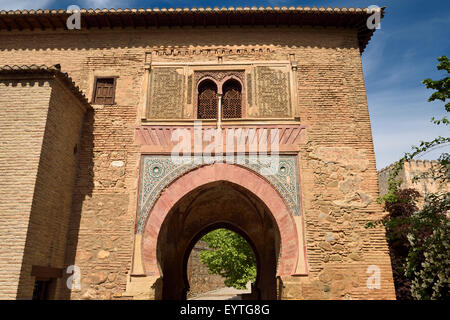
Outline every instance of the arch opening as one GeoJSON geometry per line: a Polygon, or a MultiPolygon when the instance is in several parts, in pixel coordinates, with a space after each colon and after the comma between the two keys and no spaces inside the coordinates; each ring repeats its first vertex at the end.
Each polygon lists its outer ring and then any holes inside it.
{"type": "Polygon", "coordinates": [[[142,272],[148,276],[159,278],[154,286],[156,299],[185,299],[187,286],[183,277],[183,259],[190,244],[204,230],[212,225],[225,224],[241,231],[254,245],[254,250],[259,264],[257,284],[255,291],[261,299],[276,299],[275,276],[296,275],[297,261],[303,257],[299,253],[300,243],[295,218],[281,195],[264,177],[249,169],[238,165],[222,163],[214,163],[198,167],[182,175],[172,182],[161,192],[148,214],[144,224],[137,251],[139,259],[134,261],[141,264],[142,272]]]}
{"type": "Polygon", "coordinates": [[[157,243],[157,255],[158,265],[162,279],[162,299],[183,300],[187,298],[187,294],[190,288],[187,271],[188,259],[194,245],[206,234],[219,228],[225,228],[239,234],[249,243],[255,255],[256,265],[258,271],[251,292],[246,297],[250,299],[277,299],[276,278],[281,241],[280,233],[271,213],[263,202],[250,192],[238,185],[224,181],[216,181],[197,188],[188,193],[174,205],[162,224],[157,243]]]}

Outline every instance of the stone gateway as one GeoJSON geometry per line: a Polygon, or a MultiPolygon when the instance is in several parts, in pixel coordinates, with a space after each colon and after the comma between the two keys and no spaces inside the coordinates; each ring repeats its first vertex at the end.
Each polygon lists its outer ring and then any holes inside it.
{"type": "Polygon", "coordinates": [[[369,9],[297,7],[237,8],[80,10],[80,28],[68,29],[66,22],[72,14],[63,10],[0,11],[0,299],[186,299],[189,291],[188,258],[197,240],[216,228],[227,228],[244,237],[254,250],[258,272],[247,299],[395,299],[391,265],[383,228],[367,229],[365,224],[384,215],[378,202],[378,183],[361,57],[375,29],[368,29],[366,21],[373,14],[369,9]]]}

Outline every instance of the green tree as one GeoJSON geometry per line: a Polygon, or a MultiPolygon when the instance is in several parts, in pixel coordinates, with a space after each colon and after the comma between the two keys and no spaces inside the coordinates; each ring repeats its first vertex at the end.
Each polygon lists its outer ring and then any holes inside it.
{"type": "MultiPolygon", "coordinates": [[[[398,176],[405,162],[412,160],[430,150],[450,142],[450,138],[440,136],[431,141],[421,141],[419,146],[414,146],[412,152],[406,153],[400,160],[393,164],[390,176],[388,180],[388,192],[378,200],[383,203],[388,215],[379,221],[369,222],[367,227],[375,227],[380,224],[385,226],[387,239],[390,246],[397,295],[401,298],[408,297],[405,287],[409,287],[412,297],[416,299],[449,299],[450,262],[448,253],[450,252],[450,221],[449,217],[450,201],[450,193],[443,190],[434,194],[427,194],[422,210],[416,207],[417,194],[411,189],[400,190],[401,181],[398,176]]],[[[436,90],[427,101],[440,100],[444,102],[450,98],[450,64],[446,55],[438,58],[439,63],[437,69],[447,71],[447,76],[440,80],[427,79],[423,81],[427,88],[436,90]]],[[[449,153],[442,153],[438,159],[438,164],[422,175],[414,177],[415,180],[430,178],[441,184],[447,185],[449,178],[449,153]]],[[[432,118],[432,122],[438,125],[449,125],[447,117],[439,119],[432,118]]],[[[450,112],[450,103],[446,103],[445,108],[446,112],[450,112]]]]}
{"type": "Polygon", "coordinates": [[[204,236],[201,240],[207,243],[212,250],[204,250],[200,252],[200,258],[201,262],[207,265],[210,273],[215,274],[219,274],[225,278],[225,286],[232,287],[239,289],[244,289],[246,285],[249,281],[255,281],[257,272],[256,261],[253,250],[244,238],[234,232],[227,229],[217,229],[204,236]]]}

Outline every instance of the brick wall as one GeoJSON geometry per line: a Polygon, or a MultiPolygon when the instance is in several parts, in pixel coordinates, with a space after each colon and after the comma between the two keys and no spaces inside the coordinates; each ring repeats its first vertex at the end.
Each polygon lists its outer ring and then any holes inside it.
{"type": "MultiPolygon", "coordinates": [[[[130,106],[110,106],[96,109],[88,115],[83,129],[78,176],[74,194],[74,198],[70,225],[68,253],[66,265],[74,264],[80,267],[81,273],[82,291],[72,291],[72,299],[86,298],[109,299],[114,296],[119,297],[125,290],[128,273],[130,269],[134,233],[136,193],[136,174],[138,170],[136,146],[133,146],[133,132],[136,115],[136,109],[130,106]]],[[[68,297],[69,293],[65,291],[64,296],[68,297]]]]}
{"type": "MultiPolygon", "coordinates": [[[[32,265],[49,266],[56,268],[63,268],[64,264],[67,232],[72,200],[72,196],[78,153],[77,149],[80,142],[80,134],[86,107],[80,103],[60,81],[53,81],[44,136],[39,163],[28,233],[21,275],[21,280],[18,293],[18,298],[29,298],[32,294],[32,290],[34,283],[34,278],[30,277],[32,265]]],[[[58,288],[66,285],[60,279],[57,284],[58,288]]]]}
{"type": "Polygon", "coordinates": [[[68,219],[70,211],[77,156],[74,152],[74,147],[79,144],[81,127],[86,106],[79,102],[77,97],[57,78],[46,77],[42,79],[3,81],[1,88],[9,90],[3,90],[0,104],[2,115],[1,137],[6,140],[2,144],[0,168],[2,180],[1,197],[1,212],[2,244],[1,248],[2,278],[0,293],[6,298],[31,299],[33,291],[35,277],[30,274],[33,265],[46,267],[63,268],[64,264],[68,219]],[[18,277],[13,282],[11,277],[18,277]]]}
{"type": "Polygon", "coordinates": [[[44,132],[49,101],[51,93],[51,87],[48,81],[41,83],[34,81],[23,81],[1,80],[0,85],[0,198],[0,298],[3,299],[16,297],[30,215],[44,132]]]}

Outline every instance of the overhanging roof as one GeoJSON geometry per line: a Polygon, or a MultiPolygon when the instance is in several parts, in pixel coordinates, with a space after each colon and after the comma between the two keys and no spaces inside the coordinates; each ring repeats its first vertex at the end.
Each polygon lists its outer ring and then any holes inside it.
{"type": "Polygon", "coordinates": [[[52,77],[57,77],[65,84],[67,88],[73,92],[73,93],[86,108],[91,108],[90,104],[82,91],[75,83],[69,75],[65,73],[60,70],[60,65],[46,66],[48,65],[20,65],[22,66],[14,65],[5,65],[0,67],[0,79],[12,75],[20,77],[24,75],[28,77],[35,75],[44,75],[52,77]]]}
{"type": "MultiPolygon", "coordinates": [[[[215,8],[175,8],[133,9],[80,9],[81,17],[81,27],[89,29],[94,28],[138,28],[186,26],[196,27],[201,26],[315,26],[354,28],[358,30],[358,38],[360,50],[362,52],[376,29],[368,29],[366,25],[367,19],[373,13],[367,8],[359,8],[275,7],[239,7],[215,8]]],[[[32,10],[0,11],[0,31],[47,29],[67,29],[66,20],[72,14],[64,10],[32,10]]],[[[380,15],[384,16],[384,7],[380,15]]]]}

